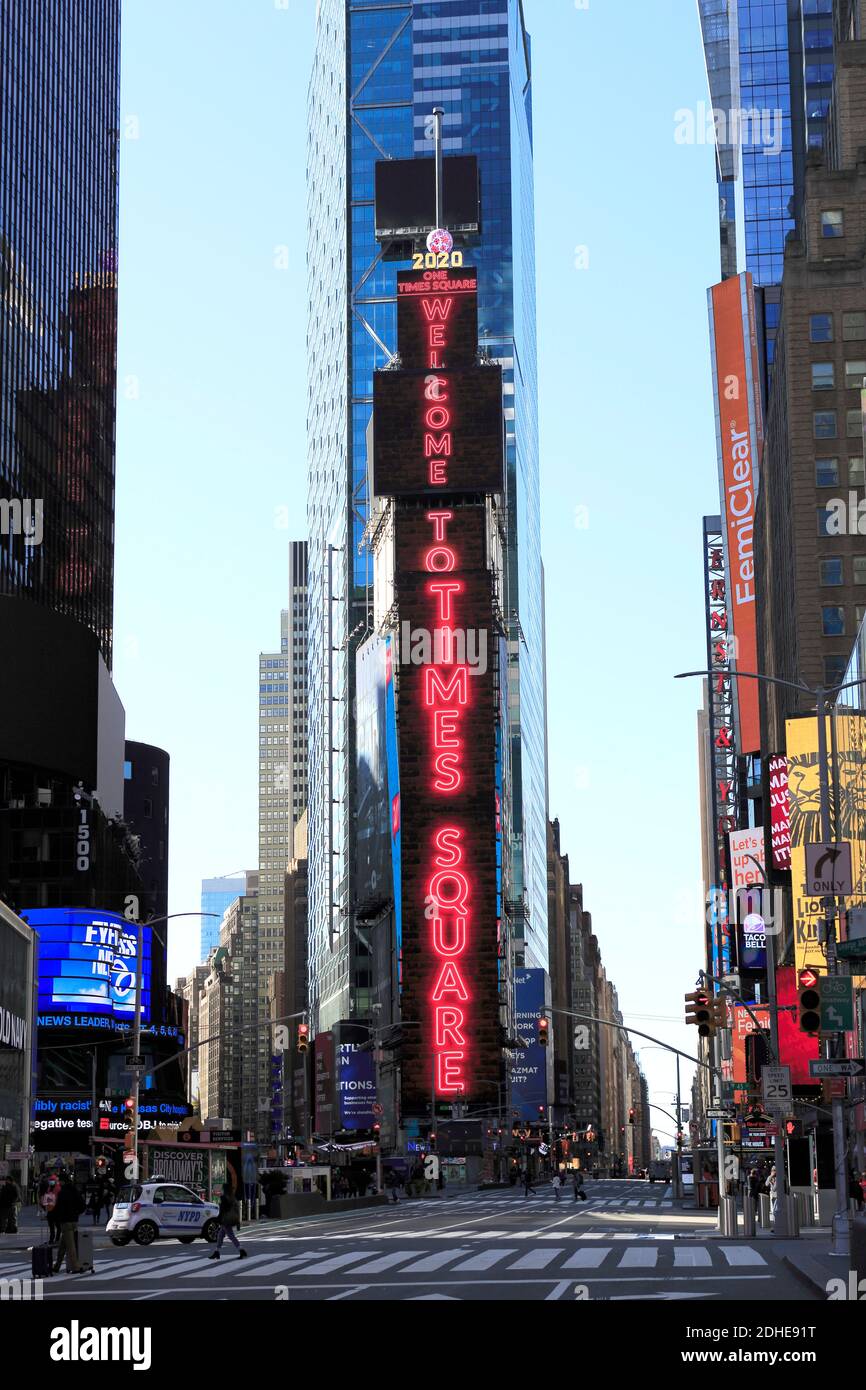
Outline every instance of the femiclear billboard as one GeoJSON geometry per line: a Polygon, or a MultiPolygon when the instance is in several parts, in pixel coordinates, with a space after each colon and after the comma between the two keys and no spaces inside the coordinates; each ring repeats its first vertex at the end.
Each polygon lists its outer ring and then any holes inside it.
{"type": "MultiPolygon", "coordinates": [[[[25,910],[21,915],[38,934],[38,1011],[40,1015],[61,1014],[79,1019],[89,1017],[131,1021],[135,1007],[137,929],[135,924],[112,912],[74,909],[46,908],[25,910]]],[[[142,928],[143,953],[142,972],[142,1019],[149,1022],[151,1011],[151,928],[145,924],[142,928]]]]}
{"type": "MultiPolygon", "coordinates": [[[[755,506],[762,441],[762,427],[757,347],[751,275],[744,273],[713,286],[709,292],[709,303],[720,486],[724,511],[728,601],[729,639],[733,638],[733,664],[735,671],[757,672],[757,637],[754,538],[755,506]]],[[[735,681],[738,753],[746,754],[760,751],[759,683],[751,678],[735,681]]]]}

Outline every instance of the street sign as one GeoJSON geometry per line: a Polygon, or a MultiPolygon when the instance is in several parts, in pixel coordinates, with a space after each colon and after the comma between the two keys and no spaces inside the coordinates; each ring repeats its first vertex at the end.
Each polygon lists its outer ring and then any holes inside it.
{"type": "Polygon", "coordinates": [[[838,957],[842,959],[866,959],[866,938],[859,937],[855,939],[837,943],[836,949],[838,957]]]}
{"type": "Polygon", "coordinates": [[[765,1105],[770,1110],[786,1112],[791,1108],[792,1098],[791,1072],[789,1066],[772,1066],[764,1065],[762,1069],[762,1092],[765,1105]]]}
{"type": "Polygon", "coordinates": [[[809,1063],[810,1075],[815,1078],[826,1077],[858,1077],[866,1075],[866,1061],[862,1059],[828,1060],[822,1059],[811,1059],[809,1063]]]}
{"type": "Polygon", "coordinates": [[[372,1113],[375,1115],[380,1116],[384,1114],[384,1109],[383,1105],[377,1102],[374,1102],[371,1107],[372,1113]]]}
{"type": "Polygon", "coordinates": [[[847,976],[823,976],[821,982],[821,1032],[846,1031],[854,1031],[853,979],[847,976]]]}
{"type": "Polygon", "coordinates": [[[145,1067],[145,1058],[143,1055],[131,1054],[127,1054],[125,1060],[126,1068],[145,1067]]]}
{"type": "Polygon", "coordinates": [[[733,1122],[735,1118],[736,1113],[734,1109],[725,1107],[710,1107],[706,1113],[708,1118],[712,1120],[718,1120],[728,1122],[733,1122]]]}
{"type": "Polygon", "coordinates": [[[820,843],[806,844],[806,893],[810,896],[847,896],[853,892],[853,884],[851,846],[850,842],[820,843]]]}

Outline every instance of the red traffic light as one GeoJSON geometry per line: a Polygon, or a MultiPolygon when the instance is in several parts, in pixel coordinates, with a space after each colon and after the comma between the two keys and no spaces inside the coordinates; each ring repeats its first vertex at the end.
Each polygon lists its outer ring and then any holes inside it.
{"type": "Polygon", "coordinates": [[[538,1018],[538,1044],[545,1047],[549,1045],[549,1020],[545,1017],[538,1018]]]}
{"type": "Polygon", "coordinates": [[[799,972],[799,987],[811,989],[817,985],[820,977],[816,971],[809,968],[805,968],[799,972]]]}

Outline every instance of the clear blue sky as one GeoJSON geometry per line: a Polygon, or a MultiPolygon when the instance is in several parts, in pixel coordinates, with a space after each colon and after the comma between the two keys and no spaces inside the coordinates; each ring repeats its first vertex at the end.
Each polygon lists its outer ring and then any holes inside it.
{"type": "MultiPolygon", "coordinates": [[[[719,272],[712,149],[674,143],[674,112],[707,99],[696,7],[673,0],[647,5],[524,0],[534,53],[543,544],[547,581],[550,803],[629,1023],[691,1051],[695,1032],[676,1023],[702,957],[696,720],[700,683],[673,683],[674,672],[704,664],[700,517],[718,509],[705,293],[719,272]],[[575,269],[575,248],[586,246],[589,268],[575,269]],[[577,508],[588,508],[588,527],[576,526],[577,508]]],[[[305,534],[305,108],[315,24],[315,0],[183,0],[129,0],[124,4],[115,679],[127,711],[127,736],[163,746],[171,753],[171,912],[197,910],[201,878],[257,864],[257,655],[276,646],[287,587],[287,541],[305,534]]],[[[171,928],[171,977],[198,961],[199,922],[192,918],[171,928]]],[[[645,1050],[641,1056],[657,1104],[668,1105],[675,1071],[671,1057],[645,1050]]]]}

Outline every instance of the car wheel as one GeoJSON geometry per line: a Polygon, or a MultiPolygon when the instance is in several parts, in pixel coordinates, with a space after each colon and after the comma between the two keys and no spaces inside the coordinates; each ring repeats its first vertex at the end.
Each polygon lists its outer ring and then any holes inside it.
{"type": "Polygon", "coordinates": [[[114,1245],[122,1247],[128,1245],[130,1242],[131,1237],[127,1236],[118,1237],[114,1236],[111,1239],[114,1245]]]}
{"type": "Polygon", "coordinates": [[[190,1244],[194,1242],[196,1236],[187,1235],[182,1237],[178,1237],[179,1242],[185,1244],[190,1244]]]}
{"type": "Polygon", "coordinates": [[[142,1246],[148,1246],[158,1237],[158,1229],[154,1222],[148,1221],[142,1221],[136,1227],[134,1233],[134,1239],[136,1243],[142,1246]]]}
{"type": "Polygon", "coordinates": [[[210,1243],[215,1243],[217,1238],[218,1230],[218,1222],[214,1219],[210,1219],[204,1225],[202,1229],[203,1238],[210,1243]]]}

